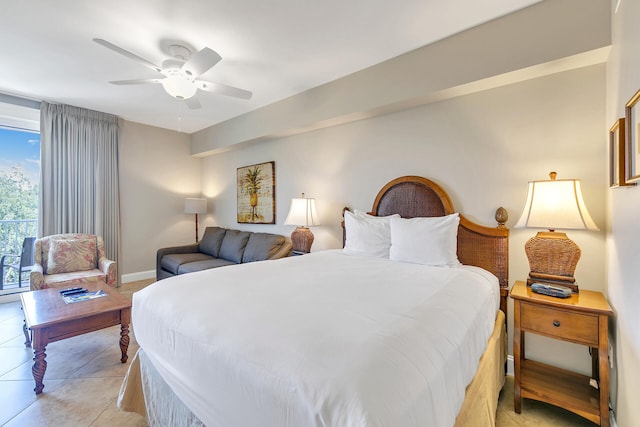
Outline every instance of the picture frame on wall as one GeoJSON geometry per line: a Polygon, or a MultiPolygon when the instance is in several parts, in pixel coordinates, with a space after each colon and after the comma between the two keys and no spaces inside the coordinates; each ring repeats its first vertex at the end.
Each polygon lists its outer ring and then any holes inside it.
{"type": "Polygon", "coordinates": [[[626,164],[625,160],[626,156],[625,133],[625,118],[619,118],[610,129],[609,134],[609,150],[610,160],[609,164],[610,184],[611,189],[612,188],[623,186],[635,185],[632,183],[626,183],[626,164]]]}
{"type": "Polygon", "coordinates": [[[263,224],[275,224],[275,162],[272,161],[263,163],[237,168],[237,223],[263,224]]]}
{"type": "Polygon", "coordinates": [[[639,143],[640,133],[640,115],[638,110],[640,109],[640,90],[638,90],[631,99],[627,102],[625,110],[626,132],[626,182],[628,183],[640,181],[640,147],[639,143]]]}

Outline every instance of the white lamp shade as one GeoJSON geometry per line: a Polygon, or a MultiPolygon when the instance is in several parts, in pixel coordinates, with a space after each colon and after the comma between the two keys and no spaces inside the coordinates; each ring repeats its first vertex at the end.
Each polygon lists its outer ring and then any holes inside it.
{"type": "Polygon", "coordinates": [[[185,198],[185,205],[184,212],[190,214],[201,214],[207,212],[207,200],[204,198],[185,198]]]}
{"type": "Polygon", "coordinates": [[[289,212],[284,224],[289,225],[304,226],[306,227],[320,225],[316,209],[315,199],[311,198],[292,198],[291,204],[289,212]]]}
{"type": "Polygon", "coordinates": [[[576,229],[599,230],[589,213],[586,207],[582,196],[580,180],[552,180],[535,181],[529,182],[527,200],[522,215],[514,227],[519,228],[542,228],[551,230],[560,229],[576,229]]]}

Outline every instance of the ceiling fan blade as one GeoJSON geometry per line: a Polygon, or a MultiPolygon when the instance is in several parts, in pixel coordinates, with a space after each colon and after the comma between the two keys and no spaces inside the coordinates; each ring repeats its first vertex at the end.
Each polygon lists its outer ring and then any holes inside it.
{"type": "Polygon", "coordinates": [[[138,56],[109,42],[105,40],[98,38],[94,38],[93,41],[115,52],[120,54],[141,64],[157,72],[162,72],[162,68],[141,57],[138,56]]]}
{"type": "Polygon", "coordinates": [[[194,109],[200,109],[201,107],[201,105],[198,99],[194,96],[186,99],[184,101],[188,108],[193,110],[194,109]]]}
{"type": "Polygon", "coordinates": [[[132,80],[128,80],[110,81],[109,83],[117,85],[130,85],[141,84],[158,83],[162,83],[160,82],[164,79],[136,79],[132,80]]]}
{"type": "Polygon", "coordinates": [[[187,62],[182,66],[182,70],[189,76],[193,78],[197,78],[202,74],[207,71],[221,60],[221,56],[210,48],[206,47],[191,56],[187,62]]]}
{"type": "Polygon", "coordinates": [[[209,82],[200,80],[196,80],[195,82],[198,86],[198,88],[209,92],[230,96],[245,99],[250,99],[252,96],[252,92],[242,89],[218,83],[209,82]]]}

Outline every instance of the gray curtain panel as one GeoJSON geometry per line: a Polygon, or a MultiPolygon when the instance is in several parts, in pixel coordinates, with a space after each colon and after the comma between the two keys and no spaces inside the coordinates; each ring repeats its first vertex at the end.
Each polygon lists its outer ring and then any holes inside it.
{"type": "Polygon", "coordinates": [[[119,174],[118,158],[119,140],[118,117],[113,115],[71,106],[42,102],[40,111],[41,145],[40,205],[38,227],[38,236],[44,236],[62,233],[86,233],[99,235],[104,237],[106,256],[119,264],[120,240],[119,174]]]}

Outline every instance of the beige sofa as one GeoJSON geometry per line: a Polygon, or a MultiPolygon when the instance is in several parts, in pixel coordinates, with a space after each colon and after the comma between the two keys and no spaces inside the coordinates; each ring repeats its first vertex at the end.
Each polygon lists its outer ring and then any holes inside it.
{"type": "Polygon", "coordinates": [[[207,227],[201,241],[195,244],[162,248],[157,251],[156,278],[158,280],[177,275],[218,267],[243,263],[276,259],[291,255],[292,245],[290,239],[280,235],[235,230],[216,227],[207,227]]]}

